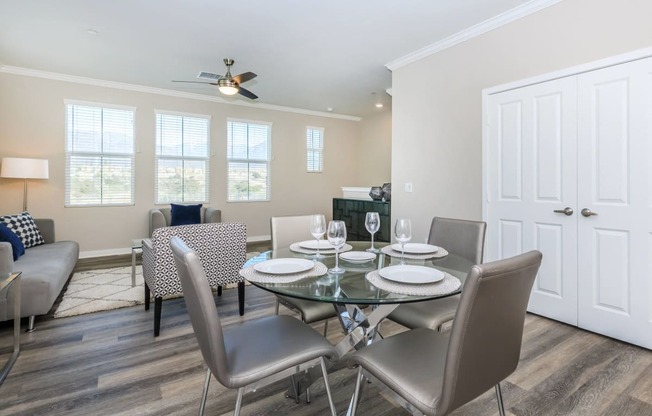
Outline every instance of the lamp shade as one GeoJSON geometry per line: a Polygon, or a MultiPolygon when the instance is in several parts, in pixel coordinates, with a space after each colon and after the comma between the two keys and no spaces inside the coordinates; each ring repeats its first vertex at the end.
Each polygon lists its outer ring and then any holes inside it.
{"type": "Polygon", "coordinates": [[[48,159],[8,158],[2,158],[0,173],[0,177],[7,178],[34,179],[49,179],[48,159]]]}

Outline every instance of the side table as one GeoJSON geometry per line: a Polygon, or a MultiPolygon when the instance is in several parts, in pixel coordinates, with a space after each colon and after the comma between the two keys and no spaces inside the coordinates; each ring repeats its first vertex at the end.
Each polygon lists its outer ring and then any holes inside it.
{"type": "Polygon", "coordinates": [[[9,358],[0,371],[0,385],[2,384],[12,368],[20,352],[20,299],[20,272],[15,272],[4,276],[0,276],[0,293],[6,290],[7,292],[13,285],[14,291],[13,305],[14,309],[14,346],[12,355],[9,358]]]}
{"type": "Polygon", "coordinates": [[[133,239],[131,246],[131,269],[132,267],[131,273],[132,287],[136,287],[136,255],[142,252],[142,243],[143,239],[133,239]]]}

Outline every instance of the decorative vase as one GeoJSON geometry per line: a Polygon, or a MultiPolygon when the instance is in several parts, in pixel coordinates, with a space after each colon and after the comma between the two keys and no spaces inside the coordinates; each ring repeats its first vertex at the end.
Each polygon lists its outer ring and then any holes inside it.
{"type": "Polygon", "coordinates": [[[370,190],[369,195],[374,201],[378,201],[382,200],[383,197],[382,192],[382,187],[380,186],[372,186],[370,190]]]}
{"type": "Polygon", "coordinates": [[[384,183],[381,191],[382,197],[385,201],[389,202],[391,199],[391,183],[384,183]]]}

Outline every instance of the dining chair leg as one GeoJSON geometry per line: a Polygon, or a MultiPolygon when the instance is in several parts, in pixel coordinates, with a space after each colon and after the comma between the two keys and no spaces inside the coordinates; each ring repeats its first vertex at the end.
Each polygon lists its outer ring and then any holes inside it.
{"type": "Polygon", "coordinates": [[[505,416],[505,412],[502,395],[500,384],[501,383],[497,383],[495,386],[496,396],[499,409],[499,412],[500,416],[505,416]]]}
{"type": "Polygon", "coordinates": [[[328,325],[328,319],[325,319],[324,322],[324,329],[323,336],[326,337],[327,337],[328,325]]]}
{"type": "Polygon", "coordinates": [[[329,384],[327,370],[325,361],[323,357],[321,357],[320,360],[321,367],[326,391],[332,416],[336,416],[336,410],[333,401],[329,384]]]}
{"type": "Polygon", "coordinates": [[[279,313],[279,307],[280,303],[278,299],[276,301],[275,310],[275,314],[278,315],[279,313]]]}
{"type": "Polygon", "coordinates": [[[295,402],[296,403],[298,404],[300,400],[299,399],[299,394],[300,388],[298,382],[297,382],[294,374],[290,376],[290,378],[294,394],[295,402]]]}
{"type": "Polygon", "coordinates": [[[357,411],[357,406],[359,401],[359,397],[361,388],[362,378],[363,380],[362,368],[363,367],[359,366],[356,384],[354,392],[354,395],[352,399],[351,413],[351,416],[355,416],[355,415],[357,411]]]}
{"type": "Polygon", "coordinates": [[[234,416],[239,416],[241,408],[244,391],[244,387],[240,387],[238,390],[238,394],[236,402],[236,406],[234,412],[234,416]]]}
{"type": "Polygon", "coordinates": [[[205,406],[211,375],[212,374],[210,369],[207,369],[202,395],[201,399],[199,412],[199,416],[203,416],[204,412],[205,406]]]}

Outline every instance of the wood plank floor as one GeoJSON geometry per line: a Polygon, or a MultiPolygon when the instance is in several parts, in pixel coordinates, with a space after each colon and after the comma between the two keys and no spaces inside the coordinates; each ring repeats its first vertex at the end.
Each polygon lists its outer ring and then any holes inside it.
{"type": "MultiPolygon", "coordinates": [[[[0,388],[0,415],[193,415],[197,412],[204,375],[204,366],[182,299],[164,301],[161,336],[153,338],[153,310],[143,311],[143,306],[61,319],[37,319],[37,331],[22,335],[22,353],[9,376],[0,388]]],[[[652,416],[652,352],[533,315],[527,316],[520,366],[502,385],[508,416],[571,415],[611,416],[618,415],[652,416]]],[[[322,381],[313,384],[311,404],[297,403],[284,397],[288,382],[280,382],[244,396],[243,415],[265,415],[273,413],[299,415],[329,415],[322,381]]],[[[227,289],[216,301],[225,326],[273,313],[274,299],[269,293],[248,285],[245,317],[237,316],[237,291],[227,289]]],[[[329,376],[338,412],[344,412],[353,391],[355,372],[340,362],[333,366],[329,376]]],[[[407,413],[382,397],[373,385],[367,385],[359,408],[362,415],[402,415],[407,413]]],[[[236,392],[223,388],[213,379],[206,408],[206,415],[232,415],[236,392]]],[[[455,416],[498,415],[493,392],[488,393],[454,412],[455,416]]],[[[10,350],[12,330],[6,323],[0,327],[0,361],[6,359],[10,350]]],[[[328,338],[335,343],[342,335],[337,322],[331,321],[328,338]]],[[[402,330],[397,324],[384,323],[382,332],[386,335],[402,330]]]]}

